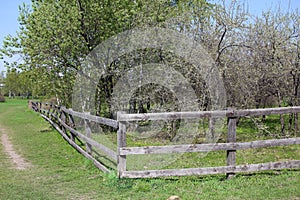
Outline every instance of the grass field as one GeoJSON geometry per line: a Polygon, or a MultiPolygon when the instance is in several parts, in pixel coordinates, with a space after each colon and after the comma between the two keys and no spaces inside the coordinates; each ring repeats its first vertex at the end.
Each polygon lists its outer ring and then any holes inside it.
{"type": "MultiPolygon", "coordinates": [[[[0,103],[0,125],[9,137],[16,151],[33,165],[27,170],[16,170],[8,157],[5,153],[2,145],[0,145],[0,200],[13,199],[95,199],[166,199],[172,195],[178,195],[182,199],[296,199],[300,199],[300,170],[271,171],[247,174],[239,174],[231,180],[225,180],[225,175],[193,177],[179,177],[148,179],[117,179],[115,173],[107,174],[103,173],[93,166],[93,164],[76,151],[54,130],[37,114],[27,108],[27,102],[22,100],[9,100],[4,103],[0,103]]],[[[264,162],[291,158],[300,159],[299,145],[290,147],[272,148],[264,150],[256,150],[241,152],[237,156],[240,163],[251,161],[255,162],[259,161],[264,162]]],[[[179,162],[191,162],[194,155],[189,156],[183,156],[179,162]]],[[[225,158],[224,152],[219,152],[214,156],[225,158]]],[[[215,163],[207,157],[204,162],[215,163]]]]}

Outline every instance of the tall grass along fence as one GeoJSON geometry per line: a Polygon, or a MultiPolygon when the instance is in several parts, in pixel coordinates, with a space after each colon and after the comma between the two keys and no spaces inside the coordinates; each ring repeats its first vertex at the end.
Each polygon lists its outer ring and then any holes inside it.
{"type": "MultiPolygon", "coordinates": [[[[300,168],[300,160],[293,160],[255,164],[236,165],[236,151],[241,150],[279,146],[300,145],[300,137],[295,136],[290,138],[261,140],[248,142],[236,142],[236,135],[237,119],[242,117],[270,115],[275,114],[296,114],[300,112],[300,106],[296,107],[287,107],[259,109],[235,110],[213,111],[187,112],[151,113],[137,114],[132,114],[118,113],[116,120],[95,116],[88,113],[82,113],[54,105],[50,104],[44,104],[37,102],[30,102],[32,109],[37,112],[41,113],[41,116],[52,124],[63,137],[67,141],[78,151],[93,162],[95,166],[105,172],[109,172],[112,168],[107,167],[107,165],[99,161],[99,156],[104,157],[116,165],[119,177],[134,178],[164,177],[169,176],[205,175],[214,174],[226,174],[227,178],[233,177],[235,173],[285,169],[300,168]],[[156,146],[128,147],[126,144],[126,130],[130,122],[144,121],[165,120],[212,118],[217,118],[220,117],[226,117],[228,121],[227,126],[227,143],[205,144],[190,144],[176,145],[156,146]],[[160,154],[168,154],[194,152],[207,152],[209,151],[226,151],[226,166],[198,168],[165,169],[155,170],[127,170],[126,165],[126,156],[131,155],[160,154]],[[117,149],[113,150],[105,145],[98,142],[91,138],[91,122],[108,126],[115,130],[117,135],[116,139],[117,149]],[[85,128],[81,131],[76,129],[76,125],[74,121],[74,117],[80,118],[84,123],[85,128]]],[[[296,130],[299,122],[295,122],[295,128],[296,130]]]]}

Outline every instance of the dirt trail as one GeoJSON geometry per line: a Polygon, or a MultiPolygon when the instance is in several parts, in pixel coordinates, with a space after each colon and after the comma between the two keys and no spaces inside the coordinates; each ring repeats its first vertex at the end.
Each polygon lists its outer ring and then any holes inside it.
{"type": "Polygon", "coordinates": [[[0,132],[2,133],[1,138],[1,144],[3,145],[5,153],[8,155],[11,160],[12,163],[14,163],[16,169],[20,170],[24,170],[32,166],[31,163],[27,162],[22,156],[16,153],[12,144],[9,139],[8,135],[6,134],[6,130],[2,127],[0,127],[0,132]]]}

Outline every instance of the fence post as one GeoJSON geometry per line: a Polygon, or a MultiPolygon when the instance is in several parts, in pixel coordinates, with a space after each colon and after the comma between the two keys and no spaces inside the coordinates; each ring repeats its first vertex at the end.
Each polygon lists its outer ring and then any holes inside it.
{"type": "MultiPolygon", "coordinates": [[[[122,176],[122,172],[125,171],[126,171],[126,155],[120,155],[120,148],[125,147],[126,147],[126,122],[120,122],[118,120],[117,142],[118,150],[117,160],[118,176],[120,179],[122,176]]],[[[117,114],[117,119],[119,119],[119,114],[121,114],[119,111],[117,114]]]]}
{"type": "Polygon", "coordinates": [[[39,112],[42,113],[41,111],[42,107],[42,102],[39,102],[39,112]]]}
{"type": "MultiPolygon", "coordinates": [[[[61,108],[60,111],[60,118],[62,121],[63,122],[66,124],[66,113],[64,113],[64,112],[61,108]]],[[[62,131],[66,136],[66,129],[63,124],[60,123],[59,125],[60,125],[62,131]]]]}
{"type": "MultiPolygon", "coordinates": [[[[235,142],[236,142],[236,126],[237,118],[235,117],[229,117],[228,120],[228,136],[227,141],[228,143],[235,142]]],[[[235,166],[236,164],[236,150],[227,150],[227,166],[235,166]]],[[[228,179],[232,178],[235,174],[236,173],[226,173],[226,178],[228,179]]]]}
{"type": "Polygon", "coordinates": [[[61,109],[61,107],[56,105],[55,106],[55,113],[54,114],[56,119],[58,119],[60,115],[61,109]]]}
{"type": "Polygon", "coordinates": [[[51,104],[52,111],[51,111],[50,115],[50,119],[55,120],[54,114],[56,111],[56,106],[53,104],[51,104]]]}
{"type": "MultiPolygon", "coordinates": [[[[89,138],[91,137],[91,133],[90,122],[89,120],[85,119],[85,127],[86,137],[89,138]]],[[[86,141],[86,152],[91,155],[92,153],[92,145],[90,144],[86,141]]],[[[87,115],[91,114],[88,112],[83,113],[86,115],[87,115]]]]}
{"type": "MultiPolygon", "coordinates": [[[[68,114],[69,124],[70,122],[70,127],[73,129],[75,129],[75,123],[73,118],[71,114],[68,114]]],[[[72,141],[75,142],[75,136],[71,130],[70,132],[70,136],[72,141]]]]}
{"type": "Polygon", "coordinates": [[[28,109],[33,109],[33,103],[30,99],[28,102],[28,109]]]}
{"type": "MultiPolygon", "coordinates": [[[[49,104],[49,107],[47,112],[47,116],[50,120],[51,119],[50,112],[51,114],[52,104],[49,104]]],[[[46,105],[47,105],[47,104],[46,103],[46,105]]]]}

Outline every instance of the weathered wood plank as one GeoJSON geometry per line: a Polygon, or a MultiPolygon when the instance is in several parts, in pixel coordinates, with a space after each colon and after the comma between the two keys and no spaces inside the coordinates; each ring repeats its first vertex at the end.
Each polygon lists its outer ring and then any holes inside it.
{"type": "MultiPolygon", "coordinates": [[[[66,122],[66,112],[65,114],[62,110],[62,112],[60,112],[60,115],[58,119],[63,123],[65,124],[66,122]]],[[[59,123],[60,127],[60,128],[63,132],[63,133],[67,135],[67,132],[65,127],[60,124],[59,123]]]]}
{"type": "Polygon", "coordinates": [[[179,112],[157,113],[153,113],[131,114],[127,114],[123,113],[119,115],[118,121],[134,121],[157,120],[163,120],[186,119],[209,118],[237,117],[254,116],[277,114],[279,114],[300,113],[300,106],[296,106],[298,107],[286,107],[274,108],[256,109],[234,110],[209,111],[189,112],[179,112]]]}
{"type": "Polygon", "coordinates": [[[31,103],[32,109],[36,112],[40,112],[38,111],[39,109],[36,102],[31,101],[31,103]]]}
{"type": "Polygon", "coordinates": [[[94,165],[101,170],[107,173],[111,171],[109,170],[101,163],[86,152],[79,146],[68,137],[60,128],[60,127],[47,117],[48,116],[42,115],[42,117],[50,123],[63,137],[69,144],[73,146],[76,150],[82,154],[87,158],[93,161],[94,165]]]}
{"type": "MultiPolygon", "coordinates": [[[[91,138],[91,131],[90,124],[88,120],[85,120],[85,128],[86,136],[87,138],[91,138]]],[[[86,142],[86,149],[87,153],[92,154],[92,145],[88,142],[86,142]]]]}
{"type": "MultiPolygon", "coordinates": [[[[69,123],[70,125],[69,126],[73,129],[75,130],[75,123],[73,118],[72,115],[68,114],[69,123]]],[[[70,131],[71,135],[70,133],[71,139],[73,141],[75,141],[75,134],[74,136],[73,132],[70,131]]]]}
{"type": "MultiPolygon", "coordinates": [[[[230,143],[235,143],[236,141],[236,126],[237,118],[235,117],[230,117],[228,123],[228,133],[227,142],[230,143]]],[[[226,160],[227,166],[235,166],[236,164],[236,150],[227,150],[226,154],[227,154],[226,160]]],[[[228,179],[234,176],[234,173],[227,173],[226,175],[227,179],[228,179]]]]}
{"type": "Polygon", "coordinates": [[[119,128],[117,132],[117,136],[118,154],[117,167],[118,171],[118,175],[120,178],[120,174],[125,171],[126,171],[126,155],[121,155],[120,152],[120,148],[126,147],[126,124],[123,122],[119,122],[119,128]]]}
{"type": "Polygon", "coordinates": [[[65,107],[61,107],[62,110],[67,113],[74,116],[87,120],[99,123],[105,125],[110,126],[114,128],[118,128],[118,124],[116,120],[105,118],[88,114],[84,113],[77,112],[70,109],[66,109],[65,107]]]}
{"type": "Polygon", "coordinates": [[[249,142],[227,143],[205,144],[194,144],[180,145],[158,146],[135,147],[126,147],[120,148],[120,155],[128,155],[149,154],[162,154],[174,153],[197,152],[205,152],[223,150],[242,150],[256,148],[262,148],[267,147],[280,146],[295,145],[300,144],[300,137],[295,138],[276,139],[266,140],[262,140],[249,142]]]}
{"type": "MultiPolygon", "coordinates": [[[[86,136],[87,138],[91,138],[91,134],[92,132],[90,126],[90,121],[85,119],[84,122],[85,120],[85,130],[86,136]]],[[[92,145],[87,142],[86,143],[86,149],[87,153],[92,154],[92,145]]],[[[88,113],[84,113],[88,115],[90,114],[88,113]]]]}
{"type": "Polygon", "coordinates": [[[78,137],[85,141],[86,142],[90,144],[99,150],[103,153],[111,158],[116,161],[117,161],[117,155],[114,151],[103,145],[97,142],[92,139],[87,137],[83,134],[78,131],[77,131],[66,124],[62,121],[63,120],[58,119],[59,123],[60,123],[67,129],[78,137]]]}
{"type": "Polygon", "coordinates": [[[123,171],[120,175],[121,178],[154,178],[159,177],[178,176],[201,175],[208,175],[217,174],[230,173],[251,172],[269,170],[287,169],[300,168],[300,160],[293,160],[289,161],[275,162],[256,164],[253,164],[234,166],[209,167],[205,168],[199,168],[177,169],[154,170],[136,171],[123,171]]]}
{"type": "Polygon", "coordinates": [[[59,107],[54,109],[52,105],[49,107],[42,107],[42,103],[37,102],[35,105],[35,110],[46,115],[40,114],[54,126],[71,145],[86,157],[92,160],[97,167],[104,171],[109,171],[104,165],[92,157],[89,153],[85,152],[82,148],[69,138],[67,134],[66,129],[83,140],[87,143],[95,147],[108,156],[117,161],[119,177],[140,178],[151,177],[174,176],[199,175],[226,173],[228,175],[240,172],[250,172],[263,170],[267,170],[291,168],[300,168],[300,160],[245,165],[235,166],[235,157],[233,154],[236,150],[254,148],[259,148],[275,146],[283,146],[287,145],[300,144],[300,138],[293,138],[255,141],[250,142],[238,143],[235,142],[235,129],[236,123],[233,119],[236,117],[277,114],[300,113],[300,106],[294,107],[240,110],[232,110],[193,112],[152,113],[146,114],[118,114],[118,121],[95,116],[84,113],[80,113],[67,108],[61,108],[60,114],[64,112],[68,114],[67,116],[76,116],[88,121],[92,121],[117,128],[119,122],[118,139],[118,154],[110,149],[75,130],[73,125],[67,125],[65,119],[61,120],[57,115],[59,107]],[[203,118],[208,117],[212,119],[226,117],[230,118],[228,126],[228,143],[206,144],[182,145],[161,146],[139,147],[126,147],[126,121],[154,120],[166,120],[203,118]],[[202,168],[182,169],[155,170],[137,171],[126,171],[126,155],[135,154],[177,153],[190,152],[195,152],[214,151],[216,150],[227,150],[227,166],[202,168]],[[55,123],[56,120],[62,127],[55,123]]]}

